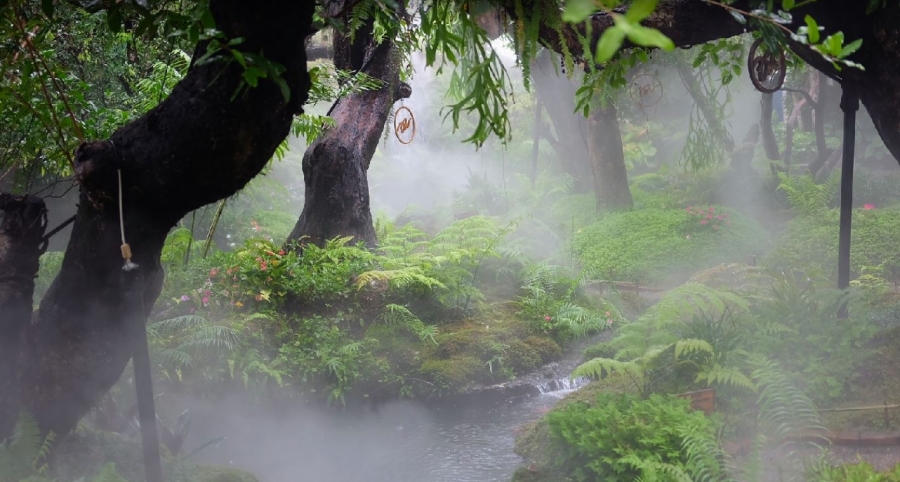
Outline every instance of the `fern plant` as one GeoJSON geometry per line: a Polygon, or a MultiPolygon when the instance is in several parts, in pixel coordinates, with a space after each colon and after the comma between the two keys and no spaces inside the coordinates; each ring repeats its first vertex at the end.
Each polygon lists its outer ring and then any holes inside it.
{"type": "Polygon", "coordinates": [[[41,436],[40,430],[34,418],[26,413],[22,413],[16,423],[10,436],[0,444],[0,482],[17,482],[25,480],[36,482],[50,481],[52,479],[45,477],[47,469],[46,463],[50,448],[55,436],[52,432],[45,437],[41,436]]]}
{"type": "Polygon", "coordinates": [[[222,362],[226,356],[244,347],[244,341],[240,332],[232,327],[212,323],[204,317],[193,315],[186,315],[148,324],[147,328],[149,340],[155,348],[152,354],[167,379],[180,381],[188,370],[196,369],[205,377],[210,377],[216,371],[224,370],[222,362]],[[203,361],[198,364],[198,359],[203,361]]]}
{"type": "Polygon", "coordinates": [[[390,327],[400,327],[410,332],[424,342],[429,341],[434,344],[438,344],[435,337],[439,334],[439,329],[433,325],[427,325],[407,308],[403,306],[395,304],[387,304],[377,320],[390,327]]]}
{"type": "MultiPolygon", "coordinates": [[[[631,379],[637,389],[646,396],[652,392],[654,384],[659,382],[660,374],[654,372],[657,367],[671,365],[670,360],[663,359],[664,355],[673,356],[675,361],[688,355],[704,353],[706,362],[700,371],[709,381],[721,381],[727,374],[709,361],[722,360],[723,354],[716,354],[716,350],[708,340],[679,338],[679,333],[700,313],[734,313],[748,310],[748,301],[731,291],[711,288],[697,283],[688,283],[670,292],[636,321],[622,326],[613,341],[618,350],[614,358],[596,358],[581,365],[573,372],[572,377],[584,376],[597,379],[608,373],[621,372],[631,379]]],[[[746,386],[745,380],[733,372],[726,381],[746,386]]]]}
{"type": "Polygon", "coordinates": [[[782,172],[778,173],[780,181],[778,189],[785,192],[792,206],[802,216],[811,216],[826,210],[839,192],[840,184],[840,171],[835,169],[823,183],[819,184],[811,175],[791,176],[782,172]]]}

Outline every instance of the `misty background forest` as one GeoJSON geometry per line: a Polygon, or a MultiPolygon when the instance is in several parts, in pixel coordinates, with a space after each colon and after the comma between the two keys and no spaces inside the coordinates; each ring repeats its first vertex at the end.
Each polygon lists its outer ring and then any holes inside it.
{"type": "Polygon", "coordinates": [[[281,482],[900,481],[900,249],[900,84],[897,2],[652,0],[328,1],[0,0],[0,481],[281,482]]]}

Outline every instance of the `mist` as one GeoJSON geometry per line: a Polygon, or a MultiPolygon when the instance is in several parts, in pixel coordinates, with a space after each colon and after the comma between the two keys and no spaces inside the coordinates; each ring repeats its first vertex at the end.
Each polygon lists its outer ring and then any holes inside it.
{"type": "MultiPolygon", "coordinates": [[[[513,137],[487,140],[480,148],[466,142],[473,120],[464,118],[456,131],[446,113],[451,73],[425,67],[424,52],[412,54],[411,96],[394,104],[415,114],[416,135],[409,145],[399,142],[390,116],[367,174],[371,208],[382,238],[371,252],[347,242],[291,254],[283,244],[304,206],[303,139],[291,139],[288,152],[222,207],[206,206],[182,219],[168,243],[162,257],[168,275],[150,322],[161,423],[172,424],[186,410],[190,415],[185,451],[219,439],[197,456],[197,462],[251,472],[259,481],[398,482],[552,482],[589,456],[577,451],[615,437],[595,436],[591,445],[565,430],[566,415],[575,427],[601,431],[595,411],[576,412],[574,401],[617,408],[613,396],[630,396],[633,404],[672,403],[660,412],[694,422],[697,436],[740,463],[752,458],[749,439],[773,432],[750,414],[770,403],[787,412],[795,438],[810,429],[859,434],[900,423],[900,415],[825,416],[849,406],[891,403],[900,390],[878,366],[891,366],[897,353],[883,344],[900,325],[900,268],[891,237],[900,226],[900,170],[887,153],[866,113],[860,112],[854,220],[857,225],[851,291],[835,291],[841,133],[835,97],[808,114],[797,97],[783,91],[772,118],[780,160],[767,157],[760,131],[763,98],[743,71],[724,87],[721,67],[688,68],[710,91],[693,92],[677,69],[700,52],[657,53],[623,74],[624,84],[606,99],[615,106],[622,159],[606,159],[589,138],[592,124],[575,105],[584,72],[564,73],[560,58],[533,67],[530,91],[507,39],[492,43],[511,77],[508,111],[513,137]],[[627,174],[628,205],[606,206],[597,180],[615,162],[627,174]],[[659,100],[644,106],[629,93],[640,75],[659,83],[659,100]],[[705,410],[691,396],[714,389],[722,418],[689,418],[705,410]],[[853,330],[832,306],[850,307],[853,330]],[[716,119],[708,119],[697,101],[711,104],[716,119]],[[765,399],[769,387],[792,402],[765,399]],[[556,449],[579,454],[560,462],[556,449]],[[855,395],[883,389],[877,400],[855,395]],[[561,414],[551,427],[546,413],[561,414]]],[[[753,455],[769,464],[763,470],[803,470],[818,452],[807,446],[796,453],[767,449],[753,455]]],[[[52,241],[37,284],[36,301],[48,290],[69,230],[52,241]]],[[[883,453],[835,445],[828,461],[844,464],[859,455],[886,469],[883,453]]],[[[816,71],[792,67],[786,86],[812,92],[816,71]]],[[[51,226],[74,214],[76,194],[67,192],[54,204],[51,226]]],[[[815,94],[839,95],[839,87],[823,79],[815,94]]],[[[105,408],[91,413],[89,424],[100,425],[105,408]]],[[[113,392],[130,390],[126,375],[113,392]]],[[[306,110],[324,115],[324,103],[306,110]]],[[[599,89],[590,107],[599,110],[599,89]]]]}

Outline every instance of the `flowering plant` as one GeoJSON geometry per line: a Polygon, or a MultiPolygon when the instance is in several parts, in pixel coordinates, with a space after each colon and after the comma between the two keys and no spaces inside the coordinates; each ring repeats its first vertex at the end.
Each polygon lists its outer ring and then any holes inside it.
{"type": "Polygon", "coordinates": [[[730,225],[729,213],[719,210],[712,206],[706,207],[692,206],[688,206],[685,211],[691,220],[691,226],[695,229],[710,229],[714,231],[718,231],[723,228],[730,225]]]}

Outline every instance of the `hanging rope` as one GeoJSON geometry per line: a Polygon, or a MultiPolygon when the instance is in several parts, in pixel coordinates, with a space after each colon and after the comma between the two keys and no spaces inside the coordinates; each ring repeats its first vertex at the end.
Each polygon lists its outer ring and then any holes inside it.
{"type": "Polygon", "coordinates": [[[124,263],[123,270],[130,271],[138,267],[138,265],[132,262],[132,252],[130,246],[126,240],[124,222],[122,177],[121,168],[117,169],[118,183],[118,202],[119,212],[120,230],[122,243],[121,248],[121,255],[125,261],[124,263]]]}
{"type": "MultiPolygon", "coordinates": [[[[134,376],[146,479],[147,482],[162,482],[163,478],[152,380],[146,325],[146,312],[143,300],[143,290],[142,275],[137,264],[132,262],[131,246],[127,243],[124,222],[123,197],[123,188],[121,166],[117,165],[119,222],[122,245],[120,249],[124,262],[122,270],[123,304],[130,309],[126,312],[128,326],[133,327],[135,339],[132,356],[134,376]]],[[[113,143],[117,164],[119,164],[120,154],[113,143]]]]}

